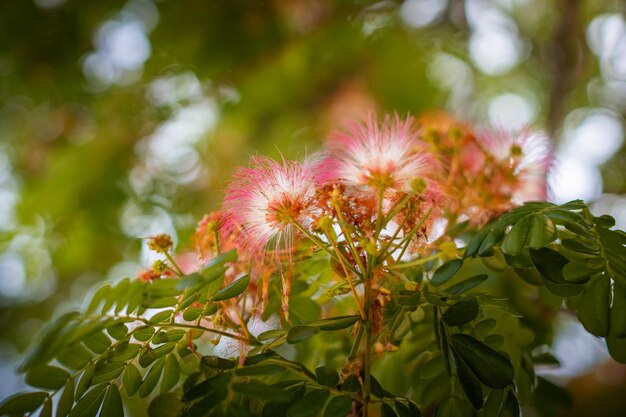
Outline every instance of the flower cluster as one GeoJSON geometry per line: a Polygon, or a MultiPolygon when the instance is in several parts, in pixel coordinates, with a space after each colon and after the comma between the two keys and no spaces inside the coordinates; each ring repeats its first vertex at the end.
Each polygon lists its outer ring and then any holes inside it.
{"type": "MultiPolygon", "coordinates": [[[[436,252],[447,254],[457,250],[444,229],[466,220],[478,227],[507,210],[526,201],[546,199],[546,176],[553,156],[546,137],[526,131],[516,133],[498,129],[477,129],[442,113],[424,115],[418,119],[388,116],[380,122],[372,115],[363,123],[350,122],[345,128],[330,135],[322,150],[304,162],[288,161],[281,162],[258,156],[252,157],[249,167],[238,169],[227,189],[222,209],[205,218],[198,226],[196,242],[201,257],[224,249],[236,248],[242,261],[260,282],[265,306],[269,278],[272,273],[280,274],[283,291],[283,310],[286,316],[294,255],[299,251],[322,249],[335,261],[335,271],[349,281],[354,297],[359,298],[350,277],[362,277],[371,264],[382,271],[399,262],[436,252]]],[[[367,273],[376,277],[376,269],[367,273]]]]}
{"type": "MultiPolygon", "coordinates": [[[[473,224],[483,224],[498,214],[526,201],[546,199],[546,175],[552,158],[547,137],[529,132],[513,133],[498,129],[475,129],[444,114],[433,114],[421,118],[415,123],[412,118],[386,117],[381,124],[372,116],[364,123],[351,122],[344,130],[331,134],[321,152],[302,164],[294,161],[279,162],[259,157],[252,158],[250,167],[238,170],[227,190],[222,212],[223,220],[220,230],[223,238],[235,236],[236,246],[246,258],[262,262],[270,251],[275,255],[290,254],[299,238],[306,236],[328,241],[326,234],[332,232],[328,227],[339,224],[340,240],[355,238],[359,256],[364,256],[370,238],[384,237],[398,239],[404,237],[419,224],[410,242],[420,241],[425,244],[431,225],[439,218],[457,219],[467,217],[473,224]],[[359,230],[358,237],[351,230],[359,230]]],[[[412,249],[419,252],[419,244],[412,249]]]]}

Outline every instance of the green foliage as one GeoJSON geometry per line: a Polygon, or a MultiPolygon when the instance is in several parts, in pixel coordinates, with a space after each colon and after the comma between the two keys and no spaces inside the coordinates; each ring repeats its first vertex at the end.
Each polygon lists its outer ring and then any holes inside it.
{"type": "MultiPolygon", "coordinates": [[[[202,271],[181,277],[150,282],[123,280],[97,290],[83,313],[66,313],[48,325],[20,367],[29,386],[44,390],[15,395],[0,404],[0,414],[23,415],[41,410],[39,415],[73,416],[124,416],[122,390],[127,397],[147,398],[149,417],[216,415],[303,416],[345,416],[363,406],[364,375],[340,366],[344,357],[349,365],[362,342],[363,326],[360,315],[342,314],[266,331],[255,337],[246,333],[245,324],[233,322],[223,327],[206,324],[222,316],[225,303],[242,303],[251,282],[248,274],[224,286],[226,263],[235,260],[234,253],[228,252],[207,263],[202,271]],[[208,335],[249,344],[250,349],[245,359],[198,353],[198,342],[208,335]],[[321,343],[335,343],[339,349],[323,363],[315,354],[312,362],[305,355],[319,338],[321,343]],[[299,353],[293,358],[280,352],[284,343],[292,344],[299,353]],[[315,372],[310,371],[307,362],[315,364],[315,372]],[[353,342],[339,345],[332,340],[353,342]]],[[[610,217],[593,217],[583,203],[576,201],[561,206],[534,202],[512,210],[476,234],[467,244],[464,258],[397,269],[403,282],[420,282],[420,287],[391,284],[377,340],[400,347],[396,354],[405,365],[409,381],[399,384],[382,373],[389,390],[372,376],[371,393],[382,416],[420,416],[419,407],[436,406],[436,415],[472,415],[472,409],[485,416],[519,415],[520,401],[527,401],[527,393],[557,390],[534,373],[535,364],[559,364],[549,353],[532,355],[518,314],[504,298],[480,290],[493,280],[486,274],[464,271],[475,259],[502,256],[498,271],[521,278],[567,300],[587,330],[594,335],[605,336],[610,353],[616,360],[626,362],[626,281],[624,264],[626,235],[613,229],[610,217]]],[[[301,262],[292,299],[316,293],[328,283],[320,272],[329,265],[317,254],[301,262]]],[[[289,312],[300,317],[320,317],[305,303],[294,303],[289,312]]],[[[338,312],[351,312],[336,300],[338,312]]]]}

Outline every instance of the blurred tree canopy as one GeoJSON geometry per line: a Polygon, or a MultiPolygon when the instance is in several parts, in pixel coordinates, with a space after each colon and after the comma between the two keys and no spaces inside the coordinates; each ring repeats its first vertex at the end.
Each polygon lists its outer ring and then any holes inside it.
{"type": "Polygon", "coordinates": [[[336,0],[206,1],[144,0],[83,2],[75,0],[6,1],[0,2],[0,298],[1,350],[10,362],[59,303],[80,303],[87,288],[99,280],[135,274],[148,255],[139,237],[161,232],[172,233],[184,248],[199,218],[218,206],[233,165],[245,164],[249,155],[257,152],[276,157],[301,158],[315,151],[327,133],[347,118],[361,117],[369,111],[413,113],[445,108],[463,118],[488,123],[543,128],[553,137],[560,159],[552,185],[556,201],[577,197],[595,200],[625,228],[626,156],[623,146],[623,119],[626,112],[626,25],[620,0],[422,0],[390,1],[336,0]]]}

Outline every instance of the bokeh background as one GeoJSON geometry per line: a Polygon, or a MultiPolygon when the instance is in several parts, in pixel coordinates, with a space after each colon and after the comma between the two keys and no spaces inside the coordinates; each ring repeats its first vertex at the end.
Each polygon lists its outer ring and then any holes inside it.
{"type": "MultiPolygon", "coordinates": [[[[23,388],[21,377],[13,375],[17,361],[44,321],[58,309],[79,305],[96,282],[135,275],[149,257],[140,237],[162,232],[172,233],[181,248],[190,247],[190,237],[200,216],[218,206],[231,170],[255,153],[299,159],[315,151],[327,133],[347,118],[363,117],[368,111],[414,113],[443,108],[462,118],[484,124],[543,129],[552,137],[558,158],[550,178],[553,201],[562,202],[579,197],[593,203],[596,212],[613,214],[622,230],[626,227],[626,150],[623,144],[626,107],[626,4],[618,0],[410,0],[403,1],[325,0],[209,1],[153,0],[0,0],[0,379],[0,398],[23,388]]],[[[598,403],[615,400],[626,383],[626,370],[608,361],[601,343],[564,319],[555,350],[565,366],[551,377],[575,389],[579,415],[593,415],[598,403]]]]}

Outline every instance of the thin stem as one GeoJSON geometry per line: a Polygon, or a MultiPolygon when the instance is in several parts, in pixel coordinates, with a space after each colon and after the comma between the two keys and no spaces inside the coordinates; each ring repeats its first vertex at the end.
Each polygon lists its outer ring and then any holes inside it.
{"type": "Polygon", "coordinates": [[[394,250],[402,247],[401,252],[396,259],[396,263],[400,260],[408,248],[409,246],[410,240],[417,231],[423,225],[430,215],[433,209],[429,209],[422,219],[421,219],[419,223],[415,225],[396,247],[394,250]]]}
{"type": "Polygon", "coordinates": [[[364,331],[364,327],[363,324],[359,324],[358,332],[350,352],[348,358],[349,362],[353,360],[357,357],[360,346],[364,331]]]}
{"type": "Polygon", "coordinates": [[[350,234],[346,229],[348,223],[346,222],[340,207],[336,202],[335,207],[336,214],[339,220],[339,225],[350,250],[352,253],[358,266],[361,271],[361,277],[364,272],[365,274],[365,269],[355,245],[350,234]]]}
{"type": "Polygon", "coordinates": [[[173,257],[171,255],[167,250],[161,250],[161,252],[168,260],[174,268],[178,274],[180,276],[186,275],[184,273],[177,264],[173,257]]]}
{"type": "Polygon", "coordinates": [[[394,264],[395,265],[386,266],[385,269],[389,270],[400,269],[404,269],[416,266],[419,266],[441,257],[444,255],[443,252],[437,252],[438,253],[412,261],[411,262],[394,264]]]}
{"type": "MultiPolygon", "coordinates": [[[[303,227],[303,226],[296,222],[292,223],[299,231],[305,235],[311,240],[319,247],[323,250],[332,258],[339,263],[341,263],[335,254],[318,238],[310,232],[303,227]]],[[[359,275],[360,275],[357,270],[350,266],[348,266],[350,270],[354,272],[359,275]]]]}
{"type": "Polygon", "coordinates": [[[383,186],[379,186],[378,189],[377,213],[376,222],[376,229],[375,238],[379,238],[378,237],[381,231],[384,226],[383,221],[383,214],[382,216],[383,208],[383,203],[385,187],[383,186]]]}
{"type": "Polygon", "coordinates": [[[357,305],[357,307],[361,316],[362,320],[366,320],[366,315],[361,303],[361,301],[357,293],[354,285],[350,276],[347,266],[347,262],[344,257],[340,252],[336,244],[332,238],[329,233],[325,233],[331,245],[334,249],[336,253],[345,275],[351,289],[351,291],[357,305]]]}
{"type": "Polygon", "coordinates": [[[372,266],[374,261],[370,255],[368,255],[367,270],[364,278],[365,294],[365,311],[367,318],[364,323],[365,329],[364,366],[364,388],[363,392],[364,400],[364,410],[363,417],[369,417],[369,404],[371,400],[371,359],[372,337],[372,318],[371,309],[372,301],[371,288],[372,266]]]}

